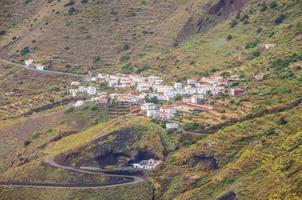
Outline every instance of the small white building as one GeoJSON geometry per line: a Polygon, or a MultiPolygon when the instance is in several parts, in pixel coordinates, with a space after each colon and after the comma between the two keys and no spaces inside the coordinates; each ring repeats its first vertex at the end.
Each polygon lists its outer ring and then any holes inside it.
{"type": "Polygon", "coordinates": [[[28,59],[30,60],[25,60],[25,67],[28,67],[33,64],[33,59],[28,59]]]}
{"type": "Polygon", "coordinates": [[[263,80],[264,76],[263,74],[256,74],[254,78],[256,78],[254,79],[258,81],[263,80]]]}
{"type": "Polygon", "coordinates": [[[137,163],[133,163],[133,168],[142,169],[150,170],[155,168],[155,167],[161,163],[161,161],[155,161],[154,159],[151,159],[147,160],[142,160],[141,162],[137,163]]]}
{"type": "Polygon", "coordinates": [[[80,91],[78,92],[86,92],[87,91],[87,87],[83,86],[79,86],[78,90],[80,91]]]}
{"type": "Polygon", "coordinates": [[[277,47],[276,46],[276,44],[272,43],[268,44],[264,44],[264,48],[268,50],[269,49],[277,47]]]}
{"type": "Polygon", "coordinates": [[[36,66],[36,70],[43,71],[45,67],[45,66],[41,64],[37,64],[36,66]]]}
{"type": "Polygon", "coordinates": [[[70,85],[73,86],[79,86],[81,83],[78,81],[72,81],[70,85]]]}
{"type": "Polygon", "coordinates": [[[196,81],[192,79],[188,79],[187,81],[187,85],[195,85],[196,81]]]}
{"type": "Polygon", "coordinates": [[[150,90],[150,84],[148,83],[138,83],[137,86],[137,90],[140,92],[146,92],[150,90]]]}
{"type": "Polygon", "coordinates": [[[156,76],[149,76],[148,78],[148,82],[152,84],[159,85],[160,85],[164,82],[163,81],[160,77],[156,76]]]}
{"type": "Polygon", "coordinates": [[[156,105],[153,103],[145,103],[141,105],[141,110],[144,111],[152,110],[156,110],[156,105]]]}
{"type": "Polygon", "coordinates": [[[177,90],[181,90],[182,88],[182,83],[178,82],[175,82],[174,85],[174,89],[177,90]]]}
{"type": "Polygon", "coordinates": [[[89,86],[87,89],[87,93],[90,95],[95,95],[96,93],[97,92],[95,87],[89,86]]]}
{"type": "Polygon", "coordinates": [[[110,79],[108,82],[108,86],[111,87],[117,86],[118,84],[118,79],[110,79]]]}
{"type": "Polygon", "coordinates": [[[80,100],[76,101],[73,105],[73,107],[78,107],[83,105],[84,103],[84,101],[83,100],[80,100]]]}
{"type": "Polygon", "coordinates": [[[166,123],[166,129],[169,130],[177,130],[179,127],[180,126],[176,123],[166,123]]]}

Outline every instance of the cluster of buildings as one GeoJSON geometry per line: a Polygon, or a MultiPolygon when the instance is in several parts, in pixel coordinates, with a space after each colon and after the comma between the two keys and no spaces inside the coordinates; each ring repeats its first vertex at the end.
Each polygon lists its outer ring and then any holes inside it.
{"type": "Polygon", "coordinates": [[[41,64],[36,64],[34,65],[33,62],[34,62],[33,59],[28,59],[30,60],[25,60],[25,67],[27,68],[32,66],[33,64],[35,68],[35,69],[41,71],[43,71],[45,68],[45,66],[41,64]]]}
{"type": "MultiPolygon", "coordinates": [[[[226,87],[230,82],[243,80],[238,76],[232,76],[227,80],[218,74],[215,74],[209,77],[204,77],[199,80],[190,79],[185,82],[187,83],[176,82],[170,85],[166,85],[161,77],[157,76],[153,76],[145,77],[137,75],[131,75],[119,74],[115,75],[103,74],[99,74],[96,76],[88,76],[83,84],[77,81],[72,81],[69,91],[72,96],[87,94],[91,99],[84,101],[77,101],[74,105],[75,107],[83,105],[87,101],[95,101],[101,103],[109,103],[116,102],[127,103],[133,105],[137,105],[136,109],[132,110],[133,113],[139,113],[156,120],[166,122],[166,128],[172,130],[177,129],[179,125],[169,122],[180,112],[194,113],[197,112],[212,110],[213,106],[205,104],[209,96],[217,96],[222,93],[226,93],[226,87]],[[128,88],[127,92],[117,93],[107,93],[103,91],[98,91],[97,85],[98,86],[102,84],[106,84],[110,88],[114,88],[118,91],[118,88],[128,88]],[[149,99],[156,99],[156,102],[153,102],[149,99]]],[[[228,92],[232,96],[238,96],[243,94],[246,90],[239,88],[233,88],[228,92]]]]}

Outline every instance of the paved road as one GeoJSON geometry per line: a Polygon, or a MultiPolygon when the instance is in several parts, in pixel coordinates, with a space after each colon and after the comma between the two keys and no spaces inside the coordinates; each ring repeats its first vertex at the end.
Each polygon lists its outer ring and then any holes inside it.
{"type": "MultiPolygon", "coordinates": [[[[73,186],[58,184],[46,184],[22,183],[0,183],[0,187],[11,188],[27,188],[48,189],[97,189],[108,188],[112,187],[125,186],[137,184],[144,182],[145,180],[143,177],[131,175],[120,175],[114,174],[117,170],[125,171],[124,168],[118,169],[109,170],[105,170],[100,168],[88,168],[86,169],[82,168],[78,168],[70,166],[65,166],[60,164],[55,161],[55,156],[51,156],[46,159],[45,162],[46,163],[51,166],[54,167],[62,169],[81,173],[93,175],[104,175],[108,177],[115,177],[125,179],[128,181],[126,182],[122,182],[114,183],[106,185],[81,186],[73,186]],[[109,173],[112,172],[112,174],[109,173]]],[[[99,135],[109,130],[109,128],[105,128],[96,134],[99,135]]],[[[103,136],[98,139],[106,139],[107,135],[103,136]]],[[[120,119],[117,119],[114,123],[114,125],[118,123],[120,119]]]]}
{"type": "Polygon", "coordinates": [[[79,74],[70,73],[66,72],[55,71],[49,70],[38,70],[34,68],[30,67],[25,67],[25,65],[24,65],[7,60],[0,58],[0,62],[1,61],[7,64],[11,64],[22,68],[30,71],[34,71],[42,74],[48,74],[63,75],[73,77],[83,78],[87,77],[87,75],[79,74]]]}

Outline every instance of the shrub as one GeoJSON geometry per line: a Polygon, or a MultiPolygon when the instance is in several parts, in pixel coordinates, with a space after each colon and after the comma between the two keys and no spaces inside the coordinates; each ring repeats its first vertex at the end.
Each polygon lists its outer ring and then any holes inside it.
{"type": "Polygon", "coordinates": [[[26,140],[25,139],[24,144],[25,147],[29,145],[31,142],[30,140],[26,140]]]}
{"type": "Polygon", "coordinates": [[[132,63],[127,63],[129,64],[124,65],[121,70],[122,70],[122,73],[128,74],[132,72],[133,72],[133,68],[131,64],[132,63]]]}
{"type": "Polygon", "coordinates": [[[23,56],[29,53],[30,51],[29,47],[25,47],[21,50],[20,54],[23,56]]]}
{"type": "Polygon", "coordinates": [[[126,44],[123,45],[122,50],[123,51],[125,51],[129,49],[130,47],[130,45],[126,43],[126,44]]]}
{"type": "Polygon", "coordinates": [[[282,23],[283,23],[284,19],[285,21],[286,15],[284,14],[279,15],[277,18],[276,18],[274,22],[275,22],[276,25],[278,25],[282,23]]]}
{"type": "Polygon", "coordinates": [[[287,124],[287,120],[284,119],[284,117],[280,117],[282,118],[279,118],[277,122],[279,125],[283,125],[287,124]]]}
{"type": "Polygon", "coordinates": [[[73,112],[75,110],[74,107],[71,107],[67,109],[63,112],[66,114],[73,112]]]}
{"type": "Polygon", "coordinates": [[[0,32],[0,36],[7,34],[5,33],[7,32],[3,30],[1,31],[0,32]]]}
{"type": "Polygon", "coordinates": [[[178,101],[182,99],[182,95],[178,94],[175,96],[175,101],[178,101]]]}
{"type": "Polygon", "coordinates": [[[99,108],[95,105],[94,105],[90,107],[90,110],[93,111],[97,111],[98,109],[99,108]]]}
{"type": "Polygon", "coordinates": [[[272,2],[270,5],[270,8],[273,9],[277,8],[278,4],[276,2],[272,2]]]}
{"type": "Polygon", "coordinates": [[[100,56],[94,56],[93,59],[93,64],[95,65],[99,64],[101,60],[100,56]]]}
{"type": "Polygon", "coordinates": [[[81,0],[81,3],[88,3],[88,0],[81,0]]]}
{"type": "Polygon", "coordinates": [[[154,96],[152,97],[146,97],[145,101],[151,103],[158,104],[159,102],[159,101],[157,97],[158,96],[154,96]]]}
{"type": "Polygon", "coordinates": [[[259,57],[260,55],[260,51],[256,51],[254,52],[253,53],[254,58],[255,57],[259,57]]]}
{"type": "Polygon", "coordinates": [[[33,141],[34,139],[38,139],[40,137],[40,133],[38,132],[34,132],[32,136],[33,141]]]}
{"type": "Polygon", "coordinates": [[[248,43],[245,47],[245,49],[255,48],[257,46],[258,42],[258,40],[255,40],[255,41],[248,43]]]}
{"type": "Polygon", "coordinates": [[[257,33],[261,33],[263,29],[263,28],[260,27],[260,29],[259,27],[256,31],[257,33]]]}
{"type": "Polygon", "coordinates": [[[73,15],[76,11],[77,10],[73,7],[70,7],[68,11],[69,16],[70,15],[73,15]]]}
{"type": "Polygon", "coordinates": [[[142,73],[148,69],[149,69],[149,65],[148,64],[144,64],[143,66],[138,68],[136,72],[138,73],[142,73]]]}
{"type": "Polygon", "coordinates": [[[231,24],[229,24],[231,28],[235,27],[238,23],[237,20],[231,20],[233,21],[229,23],[231,24]]]}
{"type": "Polygon", "coordinates": [[[203,126],[201,124],[193,122],[188,122],[190,123],[186,123],[183,128],[185,131],[193,131],[199,129],[201,129],[203,126]]]}
{"type": "Polygon", "coordinates": [[[269,136],[276,134],[275,129],[274,128],[270,128],[266,130],[265,129],[265,133],[268,137],[269,136]]]}
{"type": "Polygon", "coordinates": [[[24,4],[26,5],[32,2],[32,0],[24,0],[24,4]]]}
{"type": "Polygon", "coordinates": [[[231,36],[233,35],[228,35],[227,38],[228,42],[230,39],[231,41],[233,37],[231,36]]]}

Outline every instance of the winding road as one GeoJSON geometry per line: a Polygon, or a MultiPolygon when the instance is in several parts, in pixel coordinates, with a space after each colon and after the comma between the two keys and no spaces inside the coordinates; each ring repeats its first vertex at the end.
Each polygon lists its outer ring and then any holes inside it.
{"type": "MultiPolygon", "coordinates": [[[[5,188],[25,188],[48,189],[78,189],[76,190],[83,189],[100,189],[113,187],[124,186],[132,185],[141,183],[145,181],[144,177],[139,176],[131,175],[116,174],[117,171],[130,172],[130,170],[125,168],[118,168],[110,170],[106,170],[99,168],[94,168],[86,167],[86,169],[82,168],[77,168],[75,167],[62,165],[56,162],[55,159],[56,156],[49,156],[44,162],[50,166],[61,169],[66,170],[92,175],[104,175],[108,177],[114,177],[123,179],[124,181],[119,182],[100,185],[87,186],[87,185],[80,186],[56,184],[38,183],[20,183],[0,182],[0,187],[5,188]]],[[[108,130],[110,128],[105,128],[96,134],[97,137],[108,130]]],[[[109,135],[105,135],[98,138],[99,139],[105,139],[109,135]]],[[[122,117],[117,118],[114,124],[117,124],[122,117]]]]}
{"type": "Polygon", "coordinates": [[[62,75],[73,77],[83,78],[87,77],[87,75],[79,74],[70,73],[66,72],[55,71],[49,70],[38,70],[34,68],[30,67],[24,67],[26,66],[15,62],[14,62],[0,58],[0,61],[7,64],[11,64],[22,68],[26,70],[33,71],[43,74],[47,74],[62,75]]]}

